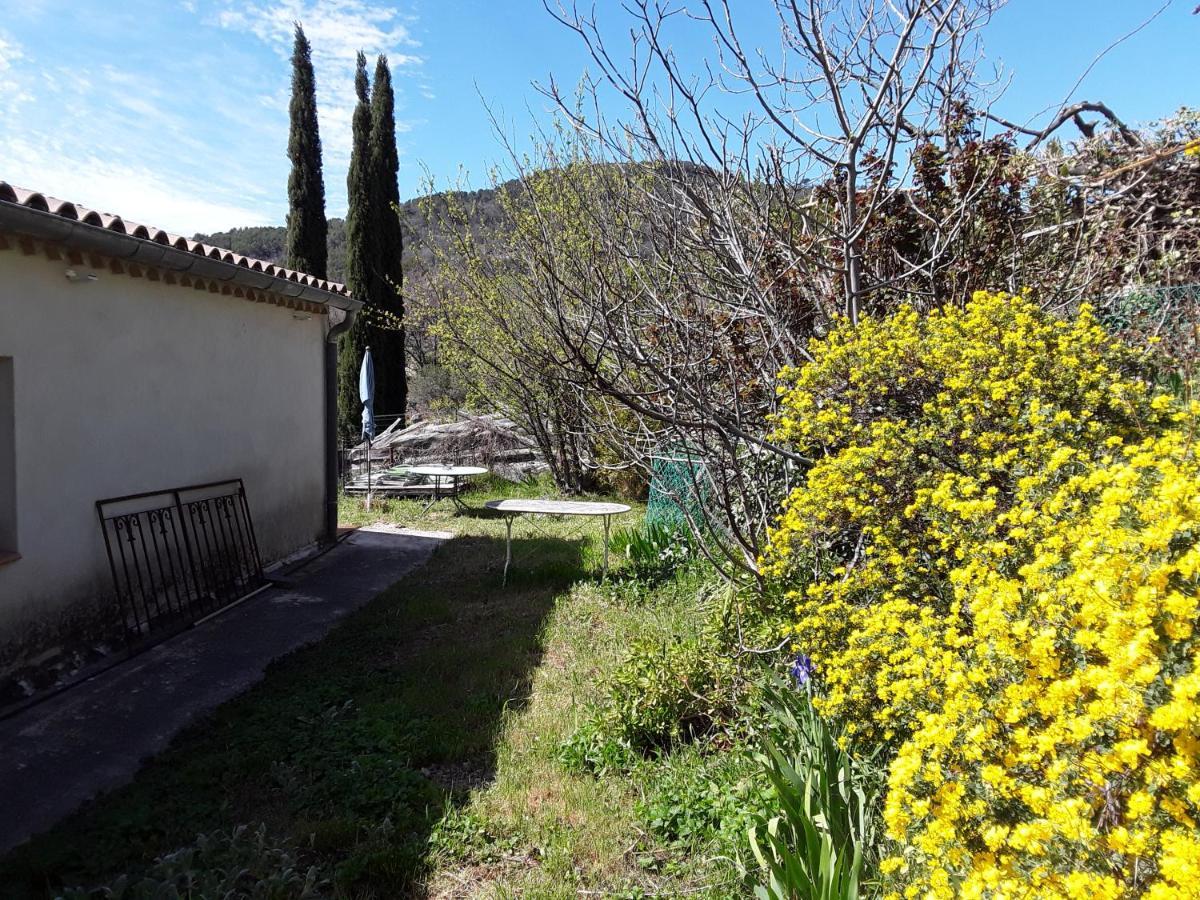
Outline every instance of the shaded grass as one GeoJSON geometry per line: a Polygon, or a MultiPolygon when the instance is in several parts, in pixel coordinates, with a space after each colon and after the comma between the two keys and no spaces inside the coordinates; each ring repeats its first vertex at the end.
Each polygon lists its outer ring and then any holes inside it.
{"type": "MultiPolygon", "coordinates": [[[[303,864],[317,864],[330,882],[327,892],[338,897],[631,897],[672,896],[727,897],[741,892],[738,872],[728,859],[710,858],[705,811],[687,809],[706,789],[703,747],[637,764],[631,772],[599,777],[571,770],[560,762],[561,747],[603,692],[602,680],[622,662],[635,639],[696,635],[703,619],[697,600],[709,576],[694,568],[655,586],[621,577],[599,581],[599,527],[576,519],[519,520],[514,529],[514,569],[505,590],[500,585],[504,523],[483,510],[461,515],[445,502],[424,513],[418,500],[376,500],[368,513],[360,500],[344,500],[340,516],[347,525],[383,522],[458,533],[424,566],[341,623],[325,640],[272,664],[263,682],[184,732],[127,787],[94,802],[78,814],[0,861],[0,882],[14,897],[46,897],[60,884],[96,884],[122,872],[137,872],[156,856],[189,843],[201,832],[263,822],[271,833],[299,845],[303,864]]],[[[497,496],[552,496],[546,484],[485,483],[465,498],[474,508],[497,496]]]]}
{"type": "Polygon", "coordinates": [[[489,778],[494,768],[494,746],[506,709],[527,701],[531,674],[540,661],[542,622],[557,598],[580,576],[590,551],[560,523],[546,522],[543,535],[517,537],[514,543],[525,563],[503,592],[497,581],[503,558],[503,523],[488,517],[451,516],[448,505],[422,517],[417,501],[400,501],[367,514],[349,500],[343,510],[350,521],[388,520],[430,528],[450,527],[461,535],[439,548],[429,563],[347,618],[324,640],[275,662],[259,685],[181,733],[168,750],[147,764],[130,786],[98,799],[48,833],[11,852],[0,864],[0,882],[12,896],[45,896],[64,884],[87,884],[142,867],[154,857],[192,841],[198,833],[258,822],[308,848],[308,858],[333,874],[339,895],[391,897],[410,891],[421,878],[430,830],[470,784],[489,778]]]}

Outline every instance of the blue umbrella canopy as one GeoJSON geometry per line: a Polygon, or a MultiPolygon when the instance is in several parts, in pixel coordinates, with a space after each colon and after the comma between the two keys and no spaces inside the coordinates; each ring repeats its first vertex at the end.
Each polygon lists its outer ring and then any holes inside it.
{"type": "Polygon", "coordinates": [[[375,424],[373,410],[375,387],[374,367],[370,348],[366,348],[360,370],[359,385],[359,395],[362,406],[362,435],[371,440],[375,435],[375,424]]]}

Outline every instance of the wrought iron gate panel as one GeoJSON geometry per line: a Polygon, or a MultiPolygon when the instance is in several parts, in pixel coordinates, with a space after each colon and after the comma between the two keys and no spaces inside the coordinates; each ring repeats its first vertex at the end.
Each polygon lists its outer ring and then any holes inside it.
{"type": "Polygon", "coordinates": [[[231,480],[100,500],[96,502],[114,587],[125,616],[126,632],[132,643],[186,628],[210,614],[247,596],[267,584],[242,479],[231,480]]]}

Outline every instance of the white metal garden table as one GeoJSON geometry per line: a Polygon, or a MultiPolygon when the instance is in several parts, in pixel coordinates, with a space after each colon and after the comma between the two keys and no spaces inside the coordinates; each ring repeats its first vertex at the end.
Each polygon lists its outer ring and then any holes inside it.
{"type": "Polygon", "coordinates": [[[489,471],[486,467],[474,466],[438,465],[423,465],[410,467],[407,472],[413,475],[429,477],[433,478],[434,495],[425,508],[426,512],[436,503],[442,499],[441,492],[442,479],[448,479],[450,483],[449,497],[460,509],[467,510],[466,505],[458,498],[459,480],[484,474],[489,471]]]}
{"type": "Polygon", "coordinates": [[[484,505],[504,516],[506,527],[506,554],[503,581],[505,585],[511,560],[511,538],[513,521],[517,515],[530,514],[593,517],[603,517],[604,537],[603,572],[607,577],[610,522],[612,516],[629,512],[632,508],[626,504],[610,502],[525,499],[488,500],[484,505]]]}

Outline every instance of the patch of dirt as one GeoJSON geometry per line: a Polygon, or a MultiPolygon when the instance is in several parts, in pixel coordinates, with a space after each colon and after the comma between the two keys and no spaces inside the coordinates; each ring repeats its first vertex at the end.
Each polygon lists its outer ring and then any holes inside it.
{"type": "Polygon", "coordinates": [[[433,764],[419,769],[422,775],[449,792],[467,792],[489,784],[495,779],[495,767],[490,759],[477,758],[453,762],[433,764]]]}
{"type": "Polygon", "coordinates": [[[429,900],[467,900],[485,895],[496,882],[519,871],[535,868],[539,863],[536,857],[530,854],[522,856],[511,856],[494,863],[467,865],[439,871],[426,886],[425,897],[429,900]]]}

